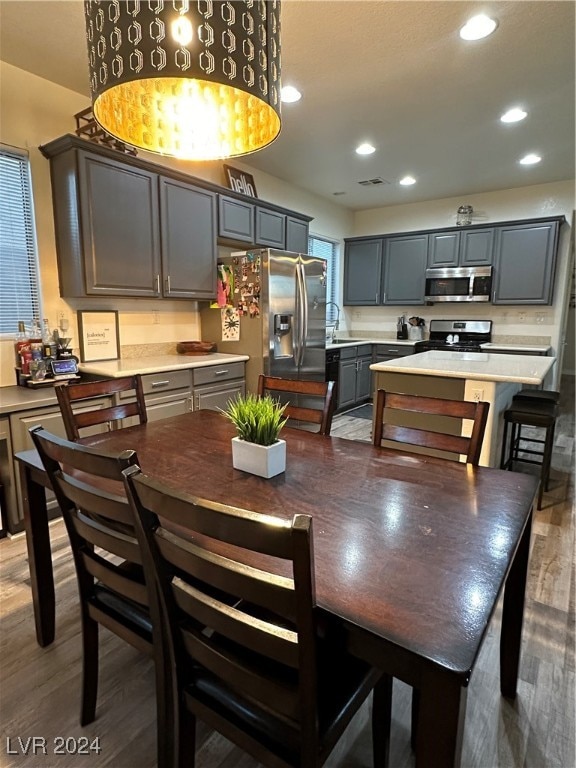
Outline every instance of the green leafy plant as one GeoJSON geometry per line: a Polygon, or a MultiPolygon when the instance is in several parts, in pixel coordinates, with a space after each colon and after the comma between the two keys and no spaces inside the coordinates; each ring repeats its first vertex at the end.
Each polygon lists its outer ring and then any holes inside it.
{"type": "Polygon", "coordinates": [[[275,400],[269,395],[260,397],[250,393],[244,396],[239,396],[228,404],[227,409],[222,411],[227,418],[235,425],[239,438],[245,441],[267,446],[274,444],[278,439],[279,433],[286,423],[288,419],[283,416],[286,406],[275,400]]]}

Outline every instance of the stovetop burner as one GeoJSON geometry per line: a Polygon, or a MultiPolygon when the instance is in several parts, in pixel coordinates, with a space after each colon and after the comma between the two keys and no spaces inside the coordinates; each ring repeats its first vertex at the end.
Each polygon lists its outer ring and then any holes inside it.
{"type": "Polygon", "coordinates": [[[492,321],[431,320],[430,325],[430,339],[415,343],[415,352],[421,352],[435,350],[463,352],[481,352],[481,344],[491,342],[491,333],[492,321]]]}

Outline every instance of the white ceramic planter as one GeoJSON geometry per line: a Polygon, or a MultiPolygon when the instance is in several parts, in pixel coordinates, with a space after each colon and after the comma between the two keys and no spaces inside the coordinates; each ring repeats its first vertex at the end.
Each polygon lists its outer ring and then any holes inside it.
{"type": "Polygon", "coordinates": [[[266,478],[270,478],[285,471],[286,465],[286,442],[280,439],[271,446],[264,446],[242,440],[235,436],[232,440],[232,446],[233,468],[251,473],[266,478]]]}

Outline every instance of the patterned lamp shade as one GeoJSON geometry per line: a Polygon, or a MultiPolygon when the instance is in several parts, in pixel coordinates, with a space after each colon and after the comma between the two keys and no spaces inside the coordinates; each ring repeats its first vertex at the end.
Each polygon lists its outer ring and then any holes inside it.
{"type": "Polygon", "coordinates": [[[239,156],[259,150],[274,141],[280,131],[280,0],[244,0],[233,2],[213,0],[85,0],[85,9],[91,88],[94,116],[105,131],[123,142],[148,151],[190,160],[209,160],[239,156]]]}

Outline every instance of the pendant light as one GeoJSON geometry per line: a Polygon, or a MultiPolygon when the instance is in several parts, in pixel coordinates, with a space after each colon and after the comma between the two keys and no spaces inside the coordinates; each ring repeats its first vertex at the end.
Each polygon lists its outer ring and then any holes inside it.
{"type": "Polygon", "coordinates": [[[280,133],[280,0],[245,0],[230,2],[215,0],[85,0],[85,11],[92,101],[94,117],[104,130],[124,143],[149,151],[190,160],[209,160],[229,158],[254,152],[270,144],[280,133]]]}

